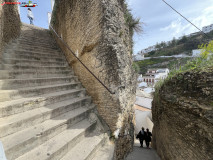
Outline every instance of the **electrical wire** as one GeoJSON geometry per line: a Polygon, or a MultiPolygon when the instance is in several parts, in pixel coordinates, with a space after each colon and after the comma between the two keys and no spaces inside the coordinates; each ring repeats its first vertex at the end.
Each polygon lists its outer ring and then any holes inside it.
{"type": "Polygon", "coordinates": [[[189,20],[179,12],[175,9],[169,4],[164,0],[161,0],[172,9],[177,13],[183,18],[196,28],[201,32],[208,38],[211,38],[199,28],[189,20]]]}

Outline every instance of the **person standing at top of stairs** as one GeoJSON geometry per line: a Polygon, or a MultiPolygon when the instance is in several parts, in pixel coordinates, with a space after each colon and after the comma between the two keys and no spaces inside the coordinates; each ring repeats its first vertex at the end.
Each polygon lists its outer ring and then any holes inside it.
{"type": "Polygon", "coordinates": [[[28,8],[28,12],[27,17],[29,18],[31,26],[32,25],[34,25],[33,22],[34,17],[32,12],[30,8],[28,8]]]}

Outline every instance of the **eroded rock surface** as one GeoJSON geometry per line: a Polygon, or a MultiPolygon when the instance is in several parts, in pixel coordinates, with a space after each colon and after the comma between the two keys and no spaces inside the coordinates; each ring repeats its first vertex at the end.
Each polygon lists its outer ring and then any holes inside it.
{"type": "Polygon", "coordinates": [[[86,69],[77,61],[59,40],[58,43],[67,56],[69,62],[79,79],[92,97],[94,102],[97,106],[99,114],[108,125],[113,135],[115,133],[119,133],[117,141],[115,159],[123,159],[132,148],[133,144],[134,131],[134,127],[132,123],[134,113],[133,106],[135,98],[135,85],[136,87],[134,71],[132,67],[131,46],[131,35],[125,19],[125,8],[123,0],[61,0],[57,0],[55,4],[55,8],[53,13],[52,24],[56,31],[89,69],[108,87],[117,93],[114,95],[110,94],[86,69]]]}
{"type": "MultiPolygon", "coordinates": [[[[5,2],[4,0],[0,0],[0,4],[4,4],[5,5],[0,5],[0,57],[1,55],[1,51],[2,53],[3,49],[7,43],[11,41],[12,39],[17,38],[20,33],[21,28],[21,24],[19,15],[17,5],[7,5],[3,3],[5,2]]],[[[15,0],[10,0],[6,2],[18,2],[15,0]]]]}
{"type": "Polygon", "coordinates": [[[198,160],[203,159],[208,160],[212,159],[213,155],[213,68],[210,68],[205,71],[188,72],[178,75],[172,79],[166,82],[161,88],[158,95],[155,95],[153,103],[153,118],[154,122],[153,137],[153,147],[156,149],[162,160],[198,160]]]}

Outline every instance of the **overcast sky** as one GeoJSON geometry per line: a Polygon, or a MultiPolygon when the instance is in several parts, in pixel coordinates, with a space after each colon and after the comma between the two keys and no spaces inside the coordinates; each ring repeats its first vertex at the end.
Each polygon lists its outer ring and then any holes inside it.
{"type": "MultiPolygon", "coordinates": [[[[185,34],[193,33],[198,31],[198,30],[181,17],[170,8],[161,0],[127,0],[130,7],[134,16],[141,18],[141,21],[146,24],[143,25],[144,33],[141,35],[135,35],[134,38],[135,45],[134,50],[134,54],[141,50],[152,45],[154,45],[158,42],[165,41],[169,41],[175,37],[177,38],[185,34]]],[[[202,29],[202,26],[208,25],[213,23],[213,0],[166,0],[166,1],[191,21],[197,26],[202,29]]]]}

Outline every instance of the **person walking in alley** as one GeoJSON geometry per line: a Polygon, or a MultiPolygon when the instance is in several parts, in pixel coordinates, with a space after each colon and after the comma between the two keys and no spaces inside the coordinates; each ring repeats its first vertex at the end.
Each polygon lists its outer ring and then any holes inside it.
{"type": "Polygon", "coordinates": [[[27,17],[29,18],[31,26],[32,25],[34,25],[33,22],[34,17],[32,12],[30,8],[28,8],[28,12],[27,17]]]}
{"type": "Polygon", "coordinates": [[[140,144],[141,146],[139,147],[143,147],[143,142],[145,139],[146,134],[143,127],[142,128],[138,134],[136,138],[139,138],[140,144]]]}
{"type": "Polygon", "coordinates": [[[150,132],[148,128],[147,128],[145,133],[146,135],[145,136],[145,140],[147,148],[149,148],[149,147],[151,140],[152,133],[150,132]]]}

